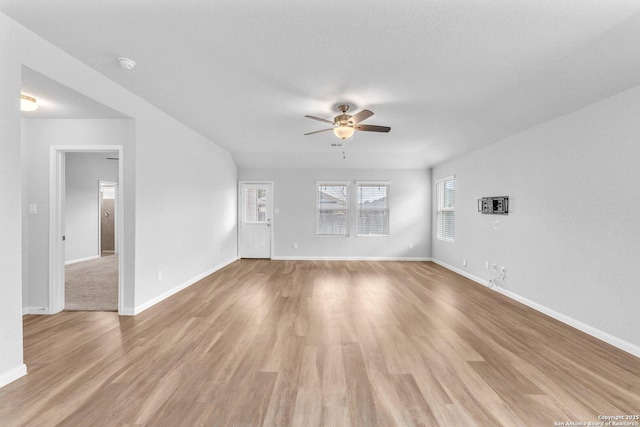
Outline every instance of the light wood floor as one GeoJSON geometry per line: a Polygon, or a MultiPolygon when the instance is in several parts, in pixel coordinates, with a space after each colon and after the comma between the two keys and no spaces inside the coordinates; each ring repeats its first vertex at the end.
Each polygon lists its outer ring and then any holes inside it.
{"type": "Polygon", "coordinates": [[[552,426],[554,421],[598,421],[598,415],[640,414],[640,360],[431,263],[369,262],[317,262],[241,260],[135,317],[119,317],[114,313],[66,312],[53,316],[25,316],[25,359],[31,373],[0,390],[0,425],[75,426],[119,425],[190,426],[422,425],[431,426],[552,426]]]}

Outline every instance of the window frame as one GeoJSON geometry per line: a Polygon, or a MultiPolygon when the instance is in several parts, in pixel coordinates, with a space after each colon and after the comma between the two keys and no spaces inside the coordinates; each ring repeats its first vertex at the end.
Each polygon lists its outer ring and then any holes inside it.
{"type": "Polygon", "coordinates": [[[391,182],[389,181],[356,181],[355,202],[355,223],[356,237],[390,237],[390,200],[389,198],[391,182]],[[359,231],[360,210],[359,197],[359,191],[360,187],[386,187],[386,209],[363,209],[365,210],[374,211],[372,210],[385,211],[386,213],[386,222],[387,220],[386,228],[387,234],[360,234],[359,231]]]}
{"type": "Polygon", "coordinates": [[[316,225],[316,237],[335,237],[339,238],[344,237],[350,237],[351,231],[351,212],[350,181],[316,181],[315,186],[316,186],[315,197],[316,225]],[[341,186],[345,187],[346,195],[346,200],[345,209],[338,209],[341,210],[346,210],[346,234],[334,234],[320,233],[320,207],[319,203],[320,189],[323,186],[341,186]]]}
{"type": "Polygon", "coordinates": [[[436,180],[436,236],[438,240],[449,242],[455,242],[455,191],[456,193],[455,182],[456,178],[455,175],[450,175],[436,180]],[[453,212],[453,228],[452,237],[446,236],[444,234],[443,212],[453,212]],[[445,207],[445,196],[444,198],[446,182],[453,181],[453,207],[445,207]]]}

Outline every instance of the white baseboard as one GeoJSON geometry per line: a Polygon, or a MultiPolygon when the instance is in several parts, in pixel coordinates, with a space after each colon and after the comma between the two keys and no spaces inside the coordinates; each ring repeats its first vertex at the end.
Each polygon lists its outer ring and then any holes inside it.
{"type": "Polygon", "coordinates": [[[431,257],[346,257],[324,256],[273,256],[271,260],[281,260],[304,261],[432,261],[431,257]]]}
{"type": "Polygon", "coordinates": [[[27,374],[27,367],[24,363],[6,372],[0,374],[0,388],[1,388],[27,374]]]}
{"type": "Polygon", "coordinates": [[[23,307],[22,311],[23,315],[34,314],[42,315],[51,314],[49,308],[40,306],[41,307],[35,306],[25,306],[27,307],[23,307]]]}
{"type": "Polygon", "coordinates": [[[119,315],[124,316],[134,316],[136,313],[135,308],[127,307],[125,307],[120,313],[119,311],[119,315]]]}
{"type": "Polygon", "coordinates": [[[100,255],[95,255],[93,256],[86,257],[84,258],[76,259],[68,261],[65,261],[65,265],[68,265],[83,262],[92,260],[97,259],[101,257],[100,255]]]}
{"type": "Polygon", "coordinates": [[[509,290],[499,287],[492,288],[502,294],[534,309],[592,336],[608,343],[616,347],[637,357],[640,357],[640,347],[598,329],[571,317],[563,314],[520,296],[509,290]]]}
{"type": "Polygon", "coordinates": [[[122,315],[136,315],[160,302],[195,283],[209,275],[219,270],[236,261],[239,258],[235,257],[216,266],[211,269],[200,274],[180,284],[169,290],[146,302],[135,307],[132,314],[129,314],[130,309],[124,310],[128,313],[121,313],[122,315]]]}
{"type": "Polygon", "coordinates": [[[436,259],[432,259],[432,263],[433,262],[449,270],[454,272],[482,285],[487,286],[489,285],[489,282],[458,268],[452,266],[441,261],[436,259]]]}
{"type": "MultiPolygon", "coordinates": [[[[596,338],[635,356],[640,358],[640,346],[635,345],[573,318],[542,305],[519,295],[513,292],[498,286],[489,288],[540,312],[596,338]]],[[[484,286],[488,286],[489,282],[455,267],[449,265],[433,258],[433,262],[484,286]]]]}

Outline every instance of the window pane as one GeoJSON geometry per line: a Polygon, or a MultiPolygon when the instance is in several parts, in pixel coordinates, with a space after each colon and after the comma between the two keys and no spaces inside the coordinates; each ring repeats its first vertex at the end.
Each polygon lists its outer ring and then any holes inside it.
{"type": "Polygon", "coordinates": [[[266,222],[267,200],[267,196],[266,189],[260,188],[250,187],[245,189],[245,223],[262,223],[266,222]]]}
{"type": "Polygon", "coordinates": [[[444,181],[444,208],[451,208],[455,207],[455,180],[451,179],[453,180],[448,180],[444,181]]]}
{"type": "Polygon", "coordinates": [[[348,235],[348,211],[319,211],[318,226],[318,234],[335,235],[348,235]]]}
{"type": "Polygon", "coordinates": [[[317,234],[326,235],[349,235],[349,216],[347,190],[347,185],[319,185],[317,196],[318,221],[317,226],[317,234]]]}
{"type": "Polygon", "coordinates": [[[453,239],[455,235],[455,230],[454,211],[441,211],[442,231],[442,237],[446,239],[453,239]]]}
{"type": "Polygon", "coordinates": [[[455,236],[455,178],[447,179],[437,182],[436,194],[437,196],[437,237],[440,239],[453,241],[455,236]]]}
{"type": "Polygon", "coordinates": [[[388,189],[388,185],[358,185],[357,208],[357,235],[380,235],[385,236],[389,235],[389,224],[388,189]]]}

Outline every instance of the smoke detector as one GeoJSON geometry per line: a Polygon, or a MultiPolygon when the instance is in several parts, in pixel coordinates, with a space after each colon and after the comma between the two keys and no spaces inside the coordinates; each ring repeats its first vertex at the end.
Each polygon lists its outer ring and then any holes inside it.
{"type": "Polygon", "coordinates": [[[127,70],[130,70],[134,68],[136,64],[135,61],[129,58],[123,57],[118,57],[117,60],[121,67],[127,70]]]}

